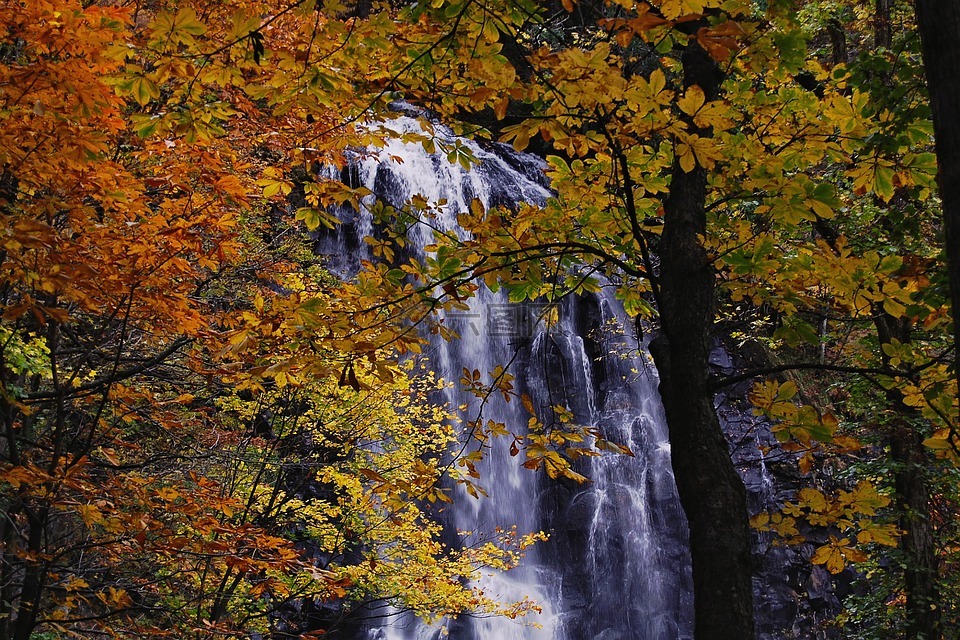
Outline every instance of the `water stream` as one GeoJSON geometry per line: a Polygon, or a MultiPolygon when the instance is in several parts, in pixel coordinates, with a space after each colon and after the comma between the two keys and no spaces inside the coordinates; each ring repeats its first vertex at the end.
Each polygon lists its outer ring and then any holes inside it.
{"type": "MultiPolygon", "coordinates": [[[[437,374],[456,382],[464,368],[486,372],[510,362],[519,387],[539,408],[560,404],[569,408],[579,422],[598,426],[609,440],[628,446],[636,456],[608,454],[584,461],[578,470],[593,481],[583,486],[548,479],[521,466],[523,456],[510,457],[507,441],[495,443],[480,472],[490,496],[479,500],[461,494],[448,512],[452,529],[482,532],[515,524],[521,533],[545,530],[551,539],[534,547],[518,570],[483,577],[486,593],[508,600],[529,596],[540,603],[544,611],[521,622],[500,618],[460,618],[430,627],[402,615],[367,629],[365,640],[431,640],[447,635],[455,640],[681,640],[692,637],[692,606],[685,524],[674,487],[666,429],[657,391],[657,374],[612,290],[565,300],[559,307],[559,322],[549,327],[538,321],[537,306],[508,305],[503,297],[481,288],[466,310],[444,319],[461,334],[460,340],[433,342],[429,355],[437,374]]],[[[434,204],[445,201],[435,222],[440,229],[462,235],[455,218],[476,197],[487,207],[525,202],[542,203],[550,195],[543,184],[543,161],[500,145],[484,146],[461,139],[480,163],[468,171],[439,154],[426,153],[421,145],[394,140],[378,151],[357,159],[351,178],[397,208],[417,194],[434,204]]],[[[370,213],[363,210],[335,233],[318,240],[318,250],[331,256],[356,256],[363,236],[373,232],[370,213]]],[[[483,408],[484,416],[521,430],[529,417],[519,402],[492,401],[483,408]]],[[[476,418],[478,403],[451,389],[447,398],[454,407],[465,403],[465,420],[476,418]]],[[[418,120],[404,115],[384,125],[401,132],[421,132],[418,120]]],[[[431,237],[421,228],[409,240],[420,253],[431,237]]],[[[436,135],[446,145],[457,143],[450,131],[437,124],[436,135]]],[[[338,268],[350,272],[354,258],[344,257],[338,268]]]]}

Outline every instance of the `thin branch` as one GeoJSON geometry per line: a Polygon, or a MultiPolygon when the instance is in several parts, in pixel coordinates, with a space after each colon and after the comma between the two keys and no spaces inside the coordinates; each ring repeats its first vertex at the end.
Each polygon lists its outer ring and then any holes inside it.
{"type": "Polygon", "coordinates": [[[84,392],[92,391],[106,385],[111,385],[140,374],[161,363],[184,346],[190,343],[193,339],[186,337],[181,337],[173,342],[164,350],[134,367],[120,371],[113,375],[108,376],[62,391],[54,390],[27,394],[24,398],[24,402],[35,402],[52,399],[68,395],[78,395],[84,392]]]}
{"type": "Polygon", "coordinates": [[[881,375],[888,376],[901,376],[909,373],[892,369],[852,367],[815,362],[816,363],[796,363],[780,365],[766,368],[756,369],[740,374],[714,379],[710,386],[711,391],[716,391],[750,379],[795,370],[816,370],[846,373],[868,377],[881,375]]]}

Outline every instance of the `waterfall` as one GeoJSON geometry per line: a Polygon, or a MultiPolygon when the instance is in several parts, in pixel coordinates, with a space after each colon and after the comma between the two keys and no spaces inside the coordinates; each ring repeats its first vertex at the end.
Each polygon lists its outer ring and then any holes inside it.
{"type": "Polygon", "coordinates": [[[559,637],[580,640],[589,638],[663,640],[689,637],[692,607],[684,522],[674,486],[666,427],[658,394],[656,369],[627,327],[634,327],[609,289],[593,297],[568,300],[562,307],[559,325],[537,337],[532,354],[534,364],[525,373],[534,397],[564,398],[578,416],[599,427],[607,439],[627,446],[636,456],[605,455],[591,460],[583,472],[593,481],[556,505],[547,522],[563,552],[555,560],[562,568],[566,597],[560,602],[567,634],[559,637]]]}
{"type": "MultiPolygon", "coordinates": [[[[520,533],[547,530],[551,539],[532,548],[519,568],[504,574],[485,574],[481,584],[488,594],[512,601],[529,595],[544,611],[521,622],[502,618],[461,618],[430,627],[403,615],[365,631],[368,640],[431,640],[446,635],[455,640],[680,640],[692,637],[692,599],[685,523],[674,486],[667,435],[653,364],[634,334],[634,325],[610,290],[566,299],[559,307],[559,321],[548,327],[538,320],[537,305],[508,305],[504,297],[482,287],[469,302],[469,310],[447,315],[443,320],[461,334],[459,341],[434,340],[427,353],[436,372],[448,381],[458,381],[464,368],[486,372],[509,362],[518,386],[540,410],[559,404],[571,409],[579,423],[597,426],[608,440],[630,447],[635,456],[609,454],[584,460],[576,469],[593,481],[580,487],[546,478],[521,466],[523,456],[510,456],[507,442],[495,441],[480,470],[490,497],[478,499],[459,494],[448,512],[450,528],[480,535],[496,526],[516,525],[520,533]]],[[[449,130],[435,124],[435,137],[445,146],[461,144],[479,161],[469,170],[448,161],[444,154],[427,153],[420,144],[391,140],[382,148],[357,157],[350,178],[397,208],[417,194],[432,203],[445,202],[434,222],[443,231],[464,236],[455,219],[477,197],[487,208],[521,202],[542,203],[551,195],[543,183],[543,161],[501,145],[482,146],[453,136],[449,130]]],[[[359,251],[363,236],[373,231],[369,212],[360,210],[353,221],[317,243],[319,251],[336,257],[359,251]]],[[[523,429],[529,416],[518,401],[489,400],[482,413],[514,430],[523,429]]],[[[479,403],[450,388],[447,399],[453,407],[465,405],[465,422],[476,418],[479,403]]],[[[400,133],[423,132],[418,119],[402,115],[382,125],[400,133]]],[[[422,228],[408,239],[421,253],[432,238],[422,228]]],[[[351,258],[334,265],[347,273],[351,258]]]]}

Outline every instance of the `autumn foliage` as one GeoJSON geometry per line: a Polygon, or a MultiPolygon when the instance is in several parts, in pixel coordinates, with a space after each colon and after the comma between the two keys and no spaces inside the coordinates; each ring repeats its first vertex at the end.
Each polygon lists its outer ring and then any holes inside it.
{"type": "MultiPolygon", "coordinates": [[[[686,342],[706,346],[720,325],[727,340],[759,343],[777,364],[720,381],[696,371],[697,392],[715,422],[712,393],[756,377],[817,370],[821,377],[760,380],[750,398],[809,485],[779,509],[755,515],[753,525],[797,545],[814,526],[828,533],[810,559],[837,574],[932,526],[928,477],[960,458],[942,267],[930,122],[909,29],[896,41],[876,3],[689,0],[562,2],[319,3],[314,0],[203,2],[0,2],[0,538],[0,637],[247,637],[252,633],[304,634],[292,609],[349,610],[383,600],[427,618],[471,612],[517,616],[536,609],[535,602],[497,603],[468,584],[482,566],[508,570],[538,537],[505,529],[471,547],[446,548],[431,506],[449,502],[451,482],[481,494],[475,466],[487,437],[509,437],[523,466],[580,481],[575,459],[599,452],[630,453],[556,405],[521,429],[480,420],[466,426],[481,446],[457,462],[457,416],[434,400],[445,383],[421,369],[419,328],[436,310],[457,308],[481,286],[505,290],[511,301],[547,300],[613,287],[627,312],[685,337],[673,285],[691,271],[670,252],[683,243],[705,279],[702,330],[686,342]],[[370,201],[368,191],[322,177],[396,133],[371,126],[397,97],[427,108],[466,134],[546,149],[552,196],[546,205],[486,210],[476,201],[458,219],[468,234],[437,234],[430,259],[394,264],[409,226],[431,224],[431,203],[416,200],[403,210],[373,207],[380,234],[368,240],[374,258],[348,283],[330,276],[310,250],[309,231],[337,227],[336,208],[370,201]],[[848,469],[847,488],[827,489],[815,479],[827,463],[848,469]],[[855,398],[822,373],[867,382],[855,398]],[[894,459],[892,482],[858,461],[894,459]]],[[[491,372],[465,370],[460,386],[482,398],[494,394],[533,408],[512,386],[513,374],[502,366],[491,372]]],[[[428,124],[403,139],[468,167],[476,160],[461,145],[444,146],[428,124]]],[[[709,440],[736,482],[721,433],[673,442],[674,453],[709,440]]],[[[732,515],[731,527],[746,536],[746,509],[732,515]]]]}
{"type": "MultiPolygon", "coordinates": [[[[3,215],[0,362],[3,423],[0,470],[0,637],[25,640],[40,630],[58,637],[104,634],[117,637],[233,637],[273,629],[297,636],[300,622],[284,616],[293,603],[347,602],[346,608],[382,598],[426,616],[475,610],[521,615],[531,603],[495,603],[464,584],[482,566],[511,567],[530,540],[508,531],[462,552],[439,544],[440,527],[416,505],[449,499],[438,485],[457,419],[429,401],[422,374],[392,365],[392,351],[419,338],[393,322],[363,334],[365,302],[355,288],[335,293],[340,284],[315,265],[304,237],[283,230],[289,167],[339,162],[351,129],[332,126],[371,104],[348,105],[349,74],[327,75],[322,67],[357,65],[354,47],[338,45],[337,32],[382,38],[385,22],[364,26],[326,16],[310,3],[119,6],[113,3],[31,2],[0,5],[0,211],[3,215]]],[[[308,188],[308,223],[333,196],[308,188]]]]}

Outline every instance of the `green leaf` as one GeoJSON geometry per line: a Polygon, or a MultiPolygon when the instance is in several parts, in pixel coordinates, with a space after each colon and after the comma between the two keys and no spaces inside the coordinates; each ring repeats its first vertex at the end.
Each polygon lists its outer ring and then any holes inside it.
{"type": "Polygon", "coordinates": [[[893,196],[895,191],[893,180],[895,172],[892,168],[878,164],[875,169],[875,178],[873,188],[875,193],[882,198],[885,202],[889,202],[893,196]]]}
{"type": "Polygon", "coordinates": [[[798,70],[803,66],[806,56],[806,43],[802,32],[798,30],[794,30],[785,33],[775,34],[773,38],[776,45],[779,50],[779,58],[781,63],[791,70],[798,70]]]}

